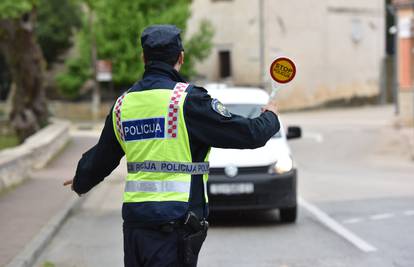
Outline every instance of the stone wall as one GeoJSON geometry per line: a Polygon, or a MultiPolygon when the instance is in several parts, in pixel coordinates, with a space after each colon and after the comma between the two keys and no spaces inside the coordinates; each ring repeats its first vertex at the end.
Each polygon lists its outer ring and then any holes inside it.
{"type": "MultiPolygon", "coordinates": [[[[48,102],[49,109],[51,113],[54,117],[67,119],[74,121],[89,121],[93,118],[92,114],[91,103],[89,102],[75,102],[53,101],[48,102]]],[[[102,102],[100,107],[99,116],[101,119],[105,118],[108,114],[115,100],[110,102],[102,102]]]]}
{"type": "Polygon", "coordinates": [[[51,124],[41,130],[32,136],[26,139],[24,143],[17,147],[7,149],[0,151],[0,191],[9,187],[20,183],[29,176],[31,170],[42,168],[63,148],[70,138],[69,133],[69,123],[64,121],[54,120],[51,124]]]}

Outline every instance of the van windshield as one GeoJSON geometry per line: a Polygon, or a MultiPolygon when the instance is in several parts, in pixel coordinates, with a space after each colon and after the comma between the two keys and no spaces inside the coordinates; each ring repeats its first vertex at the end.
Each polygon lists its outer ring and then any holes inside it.
{"type": "MultiPolygon", "coordinates": [[[[232,113],[238,115],[249,118],[254,118],[258,117],[261,113],[261,105],[249,104],[226,104],[227,109],[232,113]]],[[[281,135],[280,130],[274,137],[278,138],[282,136],[281,135]]]]}

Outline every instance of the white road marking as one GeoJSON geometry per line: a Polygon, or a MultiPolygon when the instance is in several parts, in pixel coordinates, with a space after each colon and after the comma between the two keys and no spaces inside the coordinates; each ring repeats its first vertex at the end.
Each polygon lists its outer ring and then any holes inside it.
{"type": "Polygon", "coordinates": [[[362,218],[352,218],[342,221],[342,223],[347,224],[353,224],[358,223],[364,221],[364,219],[362,218]]]}
{"type": "Polygon", "coordinates": [[[391,218],[395,216],[393,213],[384,213],[382,214],[376,214],[369,217],[372,220],[380,220],[387,219],[391,218]]]}
{"type": "Polygon", "coordinates": [[[314,132],[306,132],[303,134],[303,138],[309,139],[313,139],[314,140],[318,143],[322,143],[324,139],[322,134],[314,132]]]}
{"type": "Polygon", "coordinates": [[[317,207],[309,203],[303,199],[299,197],[298,201],[300,205],[319,220],[323,224],[337,234],[361,250],[365,252],[372,252],[378,250],[375,247],[363,240],[347,229],[337,222],[327,214],[321,210],[317,207]]]}
{"type": "MultiPolygon", "coordinates": [[[[381,214],[376,214],[369,216],[367,217],[369,218],[350,218],[342,221],[343,224],[353,224],[362,222],[368,220],[374,220],[372,221],[388,219],[392,218],[397,217],[397,215],[393,213],[383,213],[381,214]]],[[[402,213],[406,216],[414,216],[414,210],[407,210],[403,212],[402,213]]]]}
{"type": "Polygon", "coordinates": [[[413,216],[414,214],[414,210],[406,210],[408,211],[404,211],[404,215],[409,216],[413,216]]]}

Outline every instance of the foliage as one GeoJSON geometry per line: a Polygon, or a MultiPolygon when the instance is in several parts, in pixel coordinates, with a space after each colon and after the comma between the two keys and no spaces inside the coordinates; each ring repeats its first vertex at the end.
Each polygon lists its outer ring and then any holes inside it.
{"type": "Polygon", "coordinates": [[[56,76],[56,81],[60,86],[65,88],[64,94],[70,98],[74,98],[78,96],[78,91],[86,80],[91,76],[90,72],[90,68],[89,61],[85,63],[85,60],[79,59],[69,59],[66,64],[68,73],[70,73],[70,76],[65,73],[61,73],[56,76]]]}
{"type": "Polygon", "coordinates": [[[57,59],[58,56],[72,45],[71,40],[72,33],[75,28],[79,28],[81,25],[81,11],[79,3],[78,3],[73,0],[39,0],[37,11],[37,17],[36,34],[44,56],[46,60],[49,64],[57,59]]]}
{"type": "MultiPolygon", "coordinates": [[[[144,69],[144,65],[141,59],[140,33],[149,25],[156,24],[173,24],[185,31],[187,19],[190,15],[190,0],[167,0],[161,1],[155,0],[116,1],[108,0],[98,0],[89,2],[92,6],[94,17],[93,33],[88,26],[88,14],[85,15],[82,29],[77,39],[79,56],[67,62],[67,71],[59,76],[58,83],[65,94],[73,95],[78,91],[80,83],[92,77],[93,72],[83,69],[91,67],[91,54],[90,50],[93,36],[96,38],[97,52],[98,59],[112,60],[113,72],[113,80],[116,86],[124,87],[129,86],[142,76],[144,69]],[[76,82],[71,81],[76,78],[76,82]]],[[[201,60],[207,56],[211,47],[212,29],[207,23],[203,23],[199,32],[183,43],[186,54],[184,67],[182,72],[185,76],[190,77],[195,74],[193,68],[196,61],[201,60]]]]}
{"type": "Polygon", "coordinates": [[[1,0],[0,3],[0,19],[18,18],[20,16],[26,12],[30,11],[36,3],[38,1],[34,0],[1,0]]]}
{"type": "Polygon", "coordinates": [[[89,31],[83,30],[77,34],[76,39],[78,40],[76,49],[81,56],[76,58],[71,58],[67,59],[66,64],[66,72],[57,75],[56,80],[65,95],[70,98],[74,98],[78,96],[79,90],[85,81],[92,76],[93,72],[92,65],[91,67],[90,52],[89,31]]]}
{"type": "Polygon", "coordinates": [[[203,21],[200,25],[199,31],[192,36],[186,41],[185,46],[185,63],[182,68],[181,71],[182,74],[187,77],[193,77],[196,73],[194,67],[196,61],[201,61],[207,57],[210,54],[212,45],[210,44],[214,34],[214,30],[211,24],[207,21],[203,21]]]}

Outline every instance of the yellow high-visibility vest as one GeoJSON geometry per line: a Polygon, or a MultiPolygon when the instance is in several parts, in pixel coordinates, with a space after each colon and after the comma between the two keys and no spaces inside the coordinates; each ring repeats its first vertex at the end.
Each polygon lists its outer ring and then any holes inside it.
{"type": "Polygon", "coordinates": [[[203,175],[205,198],[208,202],[206,186],[208,178],[208,154],[204,162],[193,162],[192,159],[188,134],[184,116],[183,107],[187,95],[185,91],[189,84],[177,83],[174,89],[156,89],[133,92],[127,92],[117,99],[112,113],[114,130],[117,139],[125,153],[127,162],[128,172],[124,194],[124,203],[132,203],[159,201],[173,201],[188,202],[190,194],[191,182],[191,176],[197,174],[203,175]]]}

